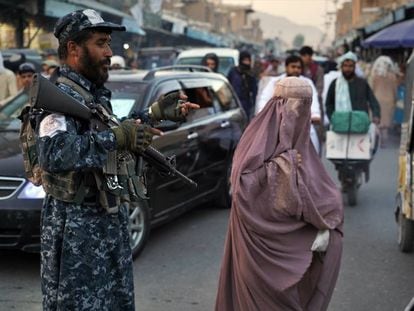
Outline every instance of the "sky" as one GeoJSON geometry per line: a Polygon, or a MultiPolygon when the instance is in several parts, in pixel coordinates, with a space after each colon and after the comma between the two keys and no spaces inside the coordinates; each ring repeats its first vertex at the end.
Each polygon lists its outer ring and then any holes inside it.
{"type": "MultiPolygon", "coordinates": [[[[285,17],[299,24],[303,24],[316,26],[322,30],[326,30],[326,24],[325,26],[327,12],[335,12],[335,0],[222,0],[222,4],[247,5],[251,4],[254,10],[285,17]]],[[[330,31],[333,32],[334,26],[335,16],[331,16],[333,22],[330,27],[330,31]]],[[[337,0],[337,8],[340,8],[343,2],[347,0],[337,0]]]]}

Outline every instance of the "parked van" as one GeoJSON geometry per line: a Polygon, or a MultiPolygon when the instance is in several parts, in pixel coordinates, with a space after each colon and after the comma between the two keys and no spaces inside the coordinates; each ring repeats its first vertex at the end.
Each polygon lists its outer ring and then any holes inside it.
{"type": "Polygon", "coordinates": [[[177,65],[201,65],[202,60],[205,55],[209,53],[214,53],[218,56],[219,60],[219,66],[218,71],[226,76],[229,72],[232,67],[238,65],[239,57],[239,51],[235,49],[227,48],[198,48],[196,49],[191,49],[183,51],[178,55],[176,62],[177,65]]]}

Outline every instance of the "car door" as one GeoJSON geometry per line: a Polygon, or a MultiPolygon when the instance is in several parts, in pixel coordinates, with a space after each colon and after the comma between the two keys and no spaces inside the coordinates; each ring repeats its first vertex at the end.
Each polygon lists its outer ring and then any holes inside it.
{"type": "MultiPolygon", "coordinates": [[[[186,207],[193,197],[197,196],[198,190],[181,181],[176,177],[159,175],[154,168],[151,168],[147,174],[149,195],[151,196],[150,202],[154,218],[157,218],[160,222],[176,210],[186,207]]],[[[176,128],[164,130],[164,135],[159,137],[155,137],[152,145],[166,156],[175,158],[176,168],[181,172],[190,178],[194,178],[193,169],[196,165],[197,160],[198,148],[197,142],[191,135],[191,127],[186,124],[182,124],[176,128]]],[[[160,96],[181,90],[181,86],[177,80],[169,80],[161,82],[154,88],[149,103],[156,101],[160,96]]],[[[168,124],[173,122],[167,121],[162,121],[161,126],[168,124]]]]}
{"type": "Polygon", "coordinates": [[[240,124],[244,117],[235,101],[235,98],[223,79],[206,78],[202,79],[181,79],[182,86],[189,99],[200,105],[200,109],[191,113],[187,118],[187,122],[189,127],[189,135],[196,139],[198,145],[197,162],[191,174],[199,184],[200,195],[207,196],[214,195],[219,189],[220,183],[225,177],[230,157],[236,141],[241,135],[241,129],[240,124]],[[227,102],[223,104],[225,101],[220,99],[220,91],[227,94],[227,102]]]}

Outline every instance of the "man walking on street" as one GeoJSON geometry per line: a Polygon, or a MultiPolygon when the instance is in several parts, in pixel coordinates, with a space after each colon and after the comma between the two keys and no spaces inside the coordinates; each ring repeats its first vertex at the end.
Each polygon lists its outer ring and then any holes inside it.
{"type": "MultiPolygon", "coordinates": [[[[136,180],[136,172],[130,167],[135,167],[135,154],[142,153],[152,140],[152,136],[161,133],[148,125],[129,119],[120,122],[113,118],[101,118],[96,114],[88,121],[57,113],[37,115],[36,124],[36,140],[43,186],[47,195],[42,208],[41,231],[41,278],[44,310],[112,310],[134,311],[134,291],[132,271],[132,259],[128,229],[128,204],[132,204],[140,195],[127,185],[136,180]]],[[[60,43],[58,51],[62,66],[56,70],[51,79],[61,90],[88,107],[93,108],[107,116],[112,114],[110,100],[111,92],[104,87],[108,74],[112,54],[111,45],[111,31],[125,31],[124,26],[104,21],[96,11],[87,9],[73,12],[61,18],[55,26],[54,34],[60,43]]],[[[150,111],[142,112],[143,119],[183,119],[188,110],[198,106],[190,103],[178,104],[179,95],[172,94],[153,104],[150,111]]],[[[56,101],[57,108],[62,103],[56,101]]]]}
{"type": "Polygon", "coordinates": [[[5,67],[4,65],[2,53],[0,51],[0,101],[17,94],[17,84],[16,77],[12,71],[6,68],[5,67]]]}
{"type": "Polygon", "coordinates": [[[275,86],[277,82],[286,77],[298,77],[308,83],[312,90],[311,118],[311,131],[310,135],[313,145],[319,154],[320,152],[320,145],[318,136],[314,127],[315,124],[319,124],[321,118],[320,107],[316,89],[313,83],[310,79],[305,77],[301,74],[302,72],[303,64],[301,58],[295,55],[291,55],[285,59],[285,67],[286,73],[281,75],[277,77],[273,77],[269,80],[267,84],[261,93],[258,97],[256,107],[256,114],[258,114],[265,106],[273,96],[275,86]]]}
{"type": "Polygon", "coordinates": [[[317,92],[321,115],[321,121],[319,124],[315,124],[315,129],[318,135],[319,140],[322,144],[325,140],[325,130],[324,125],[328,123],[324,119],[325,115],[325,111],[322,98],[323,98],[324,80],[324,69],[317,63],[313,60],[313,56],[314,52],[311,46],[304,46],[300,49],[299,53],[304,65],[302,74],[306,77],[312,80],[316,88],[317,92]]]}
{"type": "Polygon", "coordinates": [[[241,51],[239,57],[239,65],[232,68],[228,75],[228,79],[235,91],[244,109],[249,120],[250,120],[254,111],[256,95],[257,95],[257,81],[253,74],[251,64],[251,57],[250,53],[246,51],[241,51]]]}
{"type": "Polygon", "coordinates": [[[35,66],[31,63],[29,62],[25,62],[20,65],[18,69],[18,73],[21,89],[26,90],[28,90],[32,84],[34,75],[36,72],[35,66]]]}

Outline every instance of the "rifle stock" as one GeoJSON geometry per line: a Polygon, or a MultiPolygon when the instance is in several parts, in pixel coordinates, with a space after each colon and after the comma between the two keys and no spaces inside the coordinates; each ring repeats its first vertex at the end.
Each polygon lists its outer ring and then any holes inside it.
{"type": "MultiPolygon", "coordinates": [[[[30,104],[33,108],[43,110],[52,113],[60,113],[84,120],[89,121],[95,113],[100,120],[99,111],[91,109],[64,92],[51,82],[39,74],[36,74],[30,90],[30,104]]],[[[139,156],[143,156],[148,162],[161,172],[171,176],[175,176],[193,187],[197,188],[197,183],[192,180],[177,170],[172,162],[159,151],[150,145],[142,154],[138,154],[139,156]]]]}

